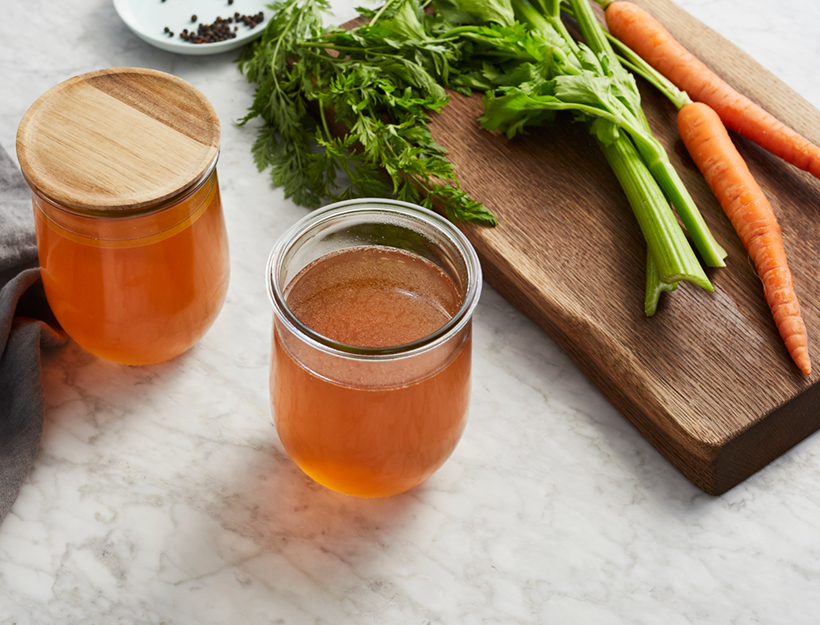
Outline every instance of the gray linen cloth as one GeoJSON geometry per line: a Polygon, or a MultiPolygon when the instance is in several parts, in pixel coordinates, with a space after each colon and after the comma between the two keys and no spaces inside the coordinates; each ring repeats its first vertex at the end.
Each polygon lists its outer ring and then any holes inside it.
{"type": "Polygon", "coordinates": [[[41,347],[57,347],[67,339],[50,312],[40,281],[30,191],[19,170],[0,145],[0,524],[8,514],[32,466],[42,434],[44,402],[40,368],[41,347]]]}

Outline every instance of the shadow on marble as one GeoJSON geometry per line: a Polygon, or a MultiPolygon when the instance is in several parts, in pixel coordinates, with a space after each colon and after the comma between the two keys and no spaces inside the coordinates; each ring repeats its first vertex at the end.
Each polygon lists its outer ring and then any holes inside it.
{"type": "Polygon", "coordinates": [[[300,559],[309,560],[314,557],[324,559],[328,553],[342,551],[349,553],[366,551],[386,538],[392,527],[404,524],[420,504],[417,496],[426,488],[423,484],[407,493],[387,498],[369,499],[353,497],[337,493],[315,482],[301,471],[290,459],[278,443],[257,456],[257,461],[247,467],[247,472],[235,476],[240,482],[227,489],[236,493],[225,498],[222,503],[223,507],[217,513],[225,528],[249,538],[267,551],[280,552],[299,544],[300,559]]]}
{"type": "Polygon", "coordinates": [[[120,422],[129,416],[150,411],[150,406],[155,399],[154,395],[163,395],[173,388],[176,379],[182,375],[186,365],[193,362],[190,351],[167,362],[156,365],[137,367],[121,365],[103,360],[84,350],[71,340],[63,348],[43,353],[42,374],[45,401],[45,413],[43,439],[48,439],[55,424],[65,427],[67,419],[78,418],[100,433],[111,422],[120,422]]]}

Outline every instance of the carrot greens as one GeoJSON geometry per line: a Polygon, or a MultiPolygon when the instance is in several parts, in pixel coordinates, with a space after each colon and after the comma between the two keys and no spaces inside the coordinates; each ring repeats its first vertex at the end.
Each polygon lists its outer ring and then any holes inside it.
{"type": "MultiPolygon", "coordinates": [[[[257,87],[253,105],[240,123],[245,124],[259,117],[263,122],[252,150],[260,171],[270,167],[273,183],[284,188],[285,195],[303,206],[318,207],[324,198],[337,199],[391,196],[428,206],[438,200],[450,218],[495,225],[494,215],[459,188],[454,169],[432,137],[427,125],[431,112],[439,111],[448,101],[441,83],[414,57],[413,48],[426,48],[416,11],[408,4],[383,15],[392,17],[352,33],[322,27],[323,16],[330,8],[326,0],[286,0],[273,4],[273,17],[260,38],[244,49],[239,58],[239,69],[257,87]],[[345,131],[333,133],[335,124],[345,131]]],[[[435,71],[445,76],[449,60],[435,49],[428,49],[423,57],[436,59],[435,71]]]]}

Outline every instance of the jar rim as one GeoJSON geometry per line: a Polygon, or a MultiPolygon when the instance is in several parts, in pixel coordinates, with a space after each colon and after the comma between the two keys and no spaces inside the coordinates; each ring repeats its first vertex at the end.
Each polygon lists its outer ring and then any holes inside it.
{"type": "Polygon", "coordinates": [[[481,294],[482,272],[477,253],[464,234],[449,221],[433,211],[420,206],[399,200],[376,198],[360,198],[337,202],[316,210],[293,224],[277,241],[269,256],[266,269],[266,283],[268,294],[276,315],[288,330],[315,348],[333,355],[359,360],[392,360],[415,356],[433,349],[446,342],[464,328],[471,319],[481,294]],[[467,275],[467,283],[460,306],[450,319],[434,332],[414,341],[400,345],[384,347],[362,347],[335,341],[313,330],[298,319],[286,302],[280,279],[282,265],[286,254],[304,232],[344,215],[353,214],[365,214],[370,212],[377,214],[391,213],[413,219],[432,227],[449,241],[458,252],[464,263],[467,275]]]}

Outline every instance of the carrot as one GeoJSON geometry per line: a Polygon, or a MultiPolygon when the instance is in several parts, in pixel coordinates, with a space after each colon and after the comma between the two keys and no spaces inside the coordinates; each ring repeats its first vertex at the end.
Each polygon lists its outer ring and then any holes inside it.
{"type": "Polygon", "coordinates": [[[780,229],[770,204],[736,149],[721,120],[714,110],[702,103],[692,103],[680,108],[677,118],[679,132],[687,149],[730,220],[751,258],[763,285],[765,298],[772,312],[775,323],[791,357],[805,375],[809,376],[811,371],[806,328],[800,313],[800,308],[787,262],[780,229]]]}
{"type": "Polygon", "coordinates": [[[715,110],[727,127],[795,166],[820,178],[820,148],[806,139],[734,89],[716,75],[704,64],[673,38],[671,34],[646,11],[627,0],[617,0],[605,5],[605,17],[610,33],[623,42],[667,78],[679,89],[688,93],[693,100],[705,103],[715,110]]]}

